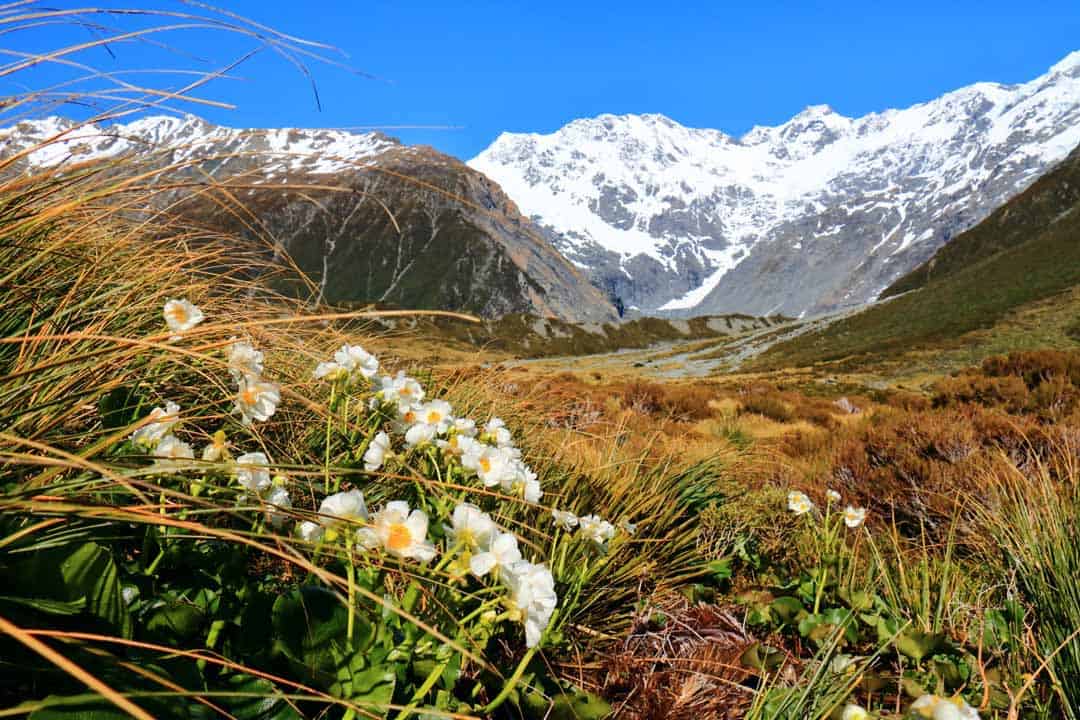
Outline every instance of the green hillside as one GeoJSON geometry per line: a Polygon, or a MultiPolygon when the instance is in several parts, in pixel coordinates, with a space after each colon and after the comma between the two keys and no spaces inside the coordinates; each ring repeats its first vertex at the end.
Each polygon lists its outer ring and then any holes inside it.
{"type": "Polygon", "coordinates": [[[933,257],[898,280],[882,293],[881,298],[887,298],[943,280],[992,255],[1025,243],[1036,233],[1044,230],[1063,219],[1063,213],[1071,213],[1080,201],[1080,148],[1076,148],[1068,158],[1025,191],[993,213],[979,225],[959,235],[937,251],[933,257]]]}
{"type": "Polygon", "coordinates": [[[1080,151],[1074,151],[1065,161],[978,226],[956,238],[919,276],[917,271],[892,287],[915,290],[769,349],[751,365],[758,368],[800,365],[844,359],[856,362],[895,355],[904,351],[949,345],[965,333],[991,327],[1011,311],[1080,285],[1080,151]]]}

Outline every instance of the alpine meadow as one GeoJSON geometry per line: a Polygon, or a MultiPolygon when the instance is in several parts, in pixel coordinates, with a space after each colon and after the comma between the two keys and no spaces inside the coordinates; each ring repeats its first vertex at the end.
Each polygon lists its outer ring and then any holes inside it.
{"type": "MultiPolygon", "coordinates": [[[[0,10],[0,578],[0,717],[36,720],[483,718],[539,720],[1080,720],[1080,51],[1074,46],[1015,83],[961,81],[943,91],[927,72],[911,106],[886,110],[861,96],[861,75],[837,72],[835,104],[855,109],[851,117],[820,103],[736,133],[682,124],[667,114],[735,110],[705,101],[730,78],[678,105],[679,72],[714,71],[712,54],[692,47],[641,70],[640,97],[615,98],[617,57],[577,73],[634,22],[678,44],[690,29],[765,39],[752,8],[731,4],[722,23],[703,6],[441,8],[426,3],[302,6],[165,2],[141,8],[14,1],[0,10]],[[370,93],[402,98],[401,125],[293,127],[295,88],[318,111],[345,103],[357,124],[374,112],[349,103],[370,93]],[[452,75],[462,99],[434,116],[471,117],[472,92],[485,87],[484,126],[432,124],[409,103],[440,103],[452,75]],[[358,70],[337,44],[344,37],[366,47],[391,81],[358,70]],[[431,146],[410,139],[436,130],[448,138],[431,146]],[[455,132],[483,142],[462,151],[455,132]]],[[[842,53],[846,68],[872,49],[825,40],[808,65],[842,53]]],[[[919,5],[908,10],[927,27],[956,20],[919,5]]],[[[768,9],[781,33],[792,7],[768,9]]],[[[829,13],[878,13],[841,3],[829,13]]],[[[1075,7],[1057,25],[1080,28],[1075,7]]],[[[779,81],[769,93],[802,97],[779,81]]]]}

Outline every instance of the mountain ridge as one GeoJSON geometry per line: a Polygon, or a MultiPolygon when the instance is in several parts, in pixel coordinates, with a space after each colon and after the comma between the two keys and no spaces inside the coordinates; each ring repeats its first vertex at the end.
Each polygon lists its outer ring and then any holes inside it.
{"type": "Polygon", "coordinates": [[[947,272],[921,278],[925,282],[810,332],[792,340],[775,345],[750,365],[749,369],[837,362],[857,366],[910,351],[935,351],[966,344],[969,333],[991,328],[1009,314],[1055,297],[1061,303],[1080,286],[1080,144],[1069,156],[1029,187],[976,226],[958,236],[938,254],[943,254],[953,244],[965,251],[947,272]],[[984,242],[986,238],[1007,238],[1001,244],[984,242]]]}
{"type": "MultiPolygon", "coordinates": [[[[23,122],[0,130],[0,152],[13,163],[9,172],[48,165],[58,170],[137,155],[142,167],[160,167],[167,176],[183,176],[196,184],[211,179],[232,186],[230,191],[259,216],[259,226],[273,241],[275,254],[287,253],[318,288],[319,298],[334,303],[378,302],[407,308],[458,310],[493,317],[516,312],[583,322],[606,322],[618,317],[613,305],[550,245],[497,184],[460,161],[426,146],[407,146],[381,133],[354,133],[339,130],[239,129],[216,126],[191,115],[182,117],[151,116],[109,125],[81,124],[55,117],[23,122]]],[[[169,191],[167,200],[206,226],[252,239],[256,233],[234,213],[196,192],[186,199],[181,191],[169,191]]],[[[306,292],[305,282],[288,282],[278,288],[298,293],[306,292]]]]}
{"type": "Polygon", "coordinates": [[[780,126],[756,126],[738,138],[714,129],[688,128],[663,115],[605,115],[574,120],[553,133],[504,134],[469,163],[497,181],[546,231],[559,250],[591,275],[596,284],[640,311],[677,314],[737,311],[794,315],[865,303],[947,241],[1023,189],[1080,142],[1080,50],[1059,61],[1043,76],[1022,84],[977,83],[911,107],[847,119],[826,105],[811,105],[780,126]]]}

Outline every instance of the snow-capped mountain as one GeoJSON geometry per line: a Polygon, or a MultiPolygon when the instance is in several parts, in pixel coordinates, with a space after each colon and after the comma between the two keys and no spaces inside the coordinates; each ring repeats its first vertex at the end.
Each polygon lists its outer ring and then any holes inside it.
{"type": "Polygon", "coordinates": [[[69,166],[76,163],[133,154],[148,155],[165,154],[168,162],[179,165],[209,158],[220,159],[212,167],[200,169],[212,175],[227,173],[256,164],[263,180],[293,172],[316,174],[332,173],[361,165],[384,151],[402,146],[397,140],[378,132],[357,133],[330,129],[241,129],[215,125],[192,115],[179,116],[147,116],[125,123],[85,124],[54,116],[36,120],[27,120],[0,129],[0,157],[8,158],[23,150],[27,154],[19,161],[34,166],[69,166]]]}
{"type": "Polygon", "coordinates": [[[1021,85],[975,84],[909,108],[848,119],[824,105],[812,106],[778,127],[756,127],[738,139],[712,129],[689,129],[662,115],[607,115],[574,121],[550,135],[505,133],[468,164],[498,182],[522,210],[545,228],[556,247],[611,295],[645,313],[696,314],[730,312],[801,314],[870,301],[893,281],[928,258],[951,237],[978,222],[1080,145],[1080,51],[1070,54],[1041,77],[1021,85]]]}
{"type": "MultiPolygon", "coordinates": [[[[109,160],[124,158],[111,172],[138,171],[158,169],[160,179],[186,178],[185,186],[161,195],[162,204],[211,229],[255,241],[279,255],[284,252],[317,286],[320,298],[337,303],[378,303],[408,308],[459,310],[490,317],[521,313],[584,322],[604,322],[618,318],[614,306],[582,273],[551,247],[541,232],[490,179],[456,159],[424,146],[406,146],[383,134],[319,129],[235,129],[211,124],[195,117],[149,116],[125,123],[82,125],[55,117],[19,123],[0,130],[0,172],[13,173],[36,167],[71,173],[85,167],[110,169],[109,160]],[[231,192],[259,222],[243,222],[246,216],[187,189],[187,183],[203,183],[207,177],[232,185],[231,192]]],[[[307,293],[309,286],[288,280],[274,280],[281,291],[307,293]]]]}

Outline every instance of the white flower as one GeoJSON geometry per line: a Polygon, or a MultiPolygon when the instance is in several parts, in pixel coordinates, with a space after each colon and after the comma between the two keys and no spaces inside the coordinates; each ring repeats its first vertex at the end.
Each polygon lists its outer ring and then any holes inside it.
{"type": "Polygon", "coordinates": [[[532,479],[526,479],[521,485],[521,495],[526,502],[535,504],[540,502],[543,493],[539,482],[534,475],[532,479]]]}
{"type": "Polygon", "coordinates": [[[553,519],[555,524],[565,530],[570,531],[574,529],[578,524],[579,520],[577,516],[572,512],[553,509],[552,512],[553,519]]]}
{"type": "Polygon", "coordinates": [[[372,440],[369,445],[363,456],[364,465],[365,471],[372,472],[381,468],[387,456],[391,451],[391,442],[389,436],[384,432],[380,431],[372,440]]]}
{"type": "Polygon", "coordinates": [[[334,355],[335,362],[353,376],[358,374],[365,378],[370,379],[378,372],[379,362],[374,356],[357,345],[344,344],[334,355]]]}
{"type": "Polygon", "coordinates": [[[324,535],[324,529],[321,525],[311,521],[303,521],[297,528],[298,535],[305,541],[310,542],[316,542],[324,535]]]}
{"type": "Polygon", "coordinates": [[[271,481],[268,456],[261,452],[252,452],[237,457],[234,469],[234,476],[237,481],[244,489],[253,494],[260,495],[270,488],[271,481]]]}
{"type": "Polygon", "coordinates": [[[554,580],[549,570],[544,566],[522,561],[518,561],[510,566],[502,576],[511,592],[511,600],[525,626],[527,646],[531,648],[538,645],[556,607],[558,599],[554,587],[554,580]]]}
{"type": "Polygon", "coordinates": [[[832,489],[829,489],[826,493],[826,498],[830,503],[837,502],[841,501],[841,495],[839,492],[832,489]]]}
{"type": "Polygon", "coordinates": [[[844,708],[841,715],[841,720],[869,720],[870,716],[868,712],[860,706],[853,704],[847,704],[844,708]]]}
{"type": "Polygon", "coordinates": [[[160,440],[167,435],[170,431],[179,421],[180,406],[176,402],[168,401],[164,408],[155,407],[149,415],[149,421],[133,432],[131,438],[135,443],[149,447],[157,445],[160,440]]]}
{"type": "Polygon", "coordinates": [[[804,493],[797,491],[793,491],[788,494],[787,499],[788,509],[797,515],[802,515],[809,512],[814,508],[813,504],[810,500],[804,493]]]}
{"type": "Polygon", "coordinates": [[[267,504],[266,511],[267,518],[274,528],[280,528],[289,515],[282,511],[286,511],[292,508],[291,499],[286,488],[280,485],[274,485],[265,499],[267,504]]]}
{"type": "Polygon", "coordinates": [[[228,449],[229,445],[223,430],[218,430],[212,437],[211,442],[204,447],[202,453],[202,460],[208,462],[219,462],[230,459],[230,454],[228,449]]]}
{"type": "Polygon", "coordinates": [[[588,539],[602,546],[606,542],[612,539],[615,534],[615,527],[609,522],[596,515],[587,515],[579,518],[579,534],[588,539]]]}
{"type": "Polygon", "coordinates": [[[433,440],[437,433],[437,427],[424,423],[417,423],[408,428],[405,434],[405,440],[407,445],[414,446],[429,442],[433,440]]]}
{"type": "Polygon", "coordinates": [[[398,371],[395,377],[385,376],[380,378],[381,388],[377,393],[383,402],[399,406],[399,413],[401,406],[413,407],[422,402],[424,395],[424,390],[416,380],[405,375],[403,371],[398,371]]]}
{"type": "Polygon", "coordinates": [[[422,404],[417,409],[417,416],[419,422],[435,427],[438,434],[444,434],[449,430],[453,421],[451,404],[443,400],[435,399],[422,404]]]}
{"type": "Polygon", "coordinates": [[[477,577],[482,577],[490,573],[499,575],[512,564],[522,559],[516,537],[511,533],[495,532],[486,551],[470,556],[470,572],[477,577]]]}
{"type": "Polygon", "coordinates": [[[240,412],[243,424],[250,425],[253,420],[266,421],[273,415],[280,400],[280,390],[276,384],[263,381],[258,378],[248,376],[240,379],[238,392],[235,398],[235,409],[240,412]]]}
{"type": "Polygon", "coordinates": [[[347,377],[348,371],[338,363],[334,362],[319,362],[313,372],[314,379],[322,379],[327,378],[333,381],[347,377]]]}
{"type": "MultiPolygon", "coordinates": [[[[436,554],[435,548],[427,539],[428,517],[423,511],[416,509],[410,511],[408,503],[403,501],[394,501],[389,503],[373,517],[371,528],[380,545],[390,554],[403,559],[413,559],[423,562],[430,561],[436,554]]],[[[367,540],[361,539],[363,545],[367,540]]]]}
{"type": "Polygon", "coordinates": [[[155,464],[163,469],[175,470],[185,465],[185,461],[194,460],[194,452],[190,445],[180,440],[173,435],[168,434],[161,438],[154,449],[153,453],[156,459],[155,464]]]}
{"type": "Polygon", "coordinates": [[[365,500],[361,491],[355,490],[336,493],[326,497],[319,506],[320,523],[325,527],[335,527],[343,523],[359,521],[367,521],[369,516],[365,500]]]}
{"type": "Polygon", "coordinates": [[[478,432],[475,421],[471,419],[458,417],[453,419],[452,426],[452,430],[457,434],[470,438],[474,438],[478,432]]]}
{"type": "Polygon", "coordinates": [[[512,436],[510,432],[506,427],[504,422],[499,417],[492,417],[484,427],[484,432],[500,447],[512,446],[512,436]]]}
{"type": "MultiPolygon", "coordinates": [[[[436,440],[437,446],[445,452],[456,457],[461,457],[477,446],[481,444],[468,435],[452,434],[447,440],[436,440]]],[[[480,450],[476,450],[473,452],[480,452],[480,450]]]]}
{"type": "MultiPolygon", "coordinates": [[[[507,471],[502,474],[501,481],[502,489],[509,494],[521,497],[531,503],[539,502],[542,495],[541,487],[536,474],[525,463],[518,459],[509,459],[507,471]]],[[[512,458],[507,447],[499,450],[512,458]]]]}
{"type": "Polygon", "coordinates": [[[171,299],[164,304],[163,312],[165,321],[170,331],[174,333],[171,339],[179,339],[180,334],[193,328],[204,320],[204,315],[200,309],[186,299],[171,299]]]}
{"type": "Polygon", "coordinates": [[[479,442],[472,445],[462,456],[461,462],[463,467],[476,473],[483,484],[488,487],[493,487],[501,484],[512,476],[513,469],[511,455],[503,448],[496,448],[479,442]]]}
{"type": "Polygon", "coordinates": [[[451,520],[451,527],[447,528],[449,537],[456,543],[461,543],[466,549],[488,548],[497,529],[496,525],[489,515],[473,504],[467,503],[461,503],[454,508],[451,520]]]}
{"type": "Polygon", "coordinates": [[[237,382],[246,376],[259,377],[263,371],[263,353],[255,349],[251,343],[232,338],[233,342],[227,347],[228,370],[237,382]]]}
{"type": "Polygon", "coordinates": [[[979,720],[979,713],[958,695],[947,699],[932,695],[923,695],[912,704],[910,710],[924,718],[935,720],[979,720]]]}
{"type": "Polygon", "coordinates": [[[849,505],[844,512],[844,521],[846,526],[853,529],[861,526],[865,520],[867,512],[865,508],[856,508],[849,505]]]}

